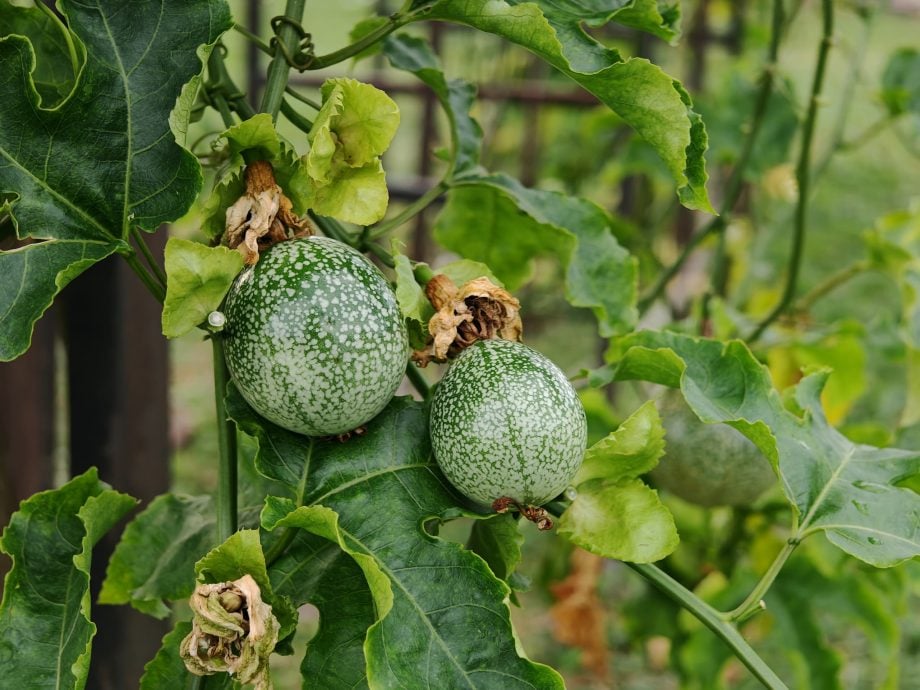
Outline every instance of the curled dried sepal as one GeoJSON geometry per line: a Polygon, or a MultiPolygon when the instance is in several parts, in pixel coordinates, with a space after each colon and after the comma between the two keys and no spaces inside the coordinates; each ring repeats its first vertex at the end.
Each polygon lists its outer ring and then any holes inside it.
{"type": "Polygon", "coordinates": [[[513,508],[520,512],[521,516],[535,524],[539,530],[544,531],[551,530],[554,524],[549,514],[546,509],[539,506],[527,505],[521,504],[512,498],[505,496],[497,499],[493,502],[491,507],[494,512],[502,514],[506,513],[513,508]]]}
{"type": "Polygon", "coordinates": [[[226,212],[225,230],[222,243],[231,248],[235,248],[243,255],[246,265],[254,265],[258,260],[260,252],[280,242],[313,234],[313,229],[309,220],[293,213],[292,204],[275,181],[272,166],[266,161],[257,161],[247,166],[245,173],[246,191],[226,212]]]}
{"type": "Polygon", "coordinates": [[[437,311],[429,322],[429,343],[425,349],[415,352],[412,358],[421,366],[425,366],[431,361],[443,362],[479,340],[497,338],[520,341],[522,332],[519,301],[508,292],[484,277],[477,278],[458,288],[447,275],[440,274],[433,277],[425,287],[428,299],[437,311]]]}
{"type": "Polygon", "coordinates": [[[198,585],[189,602],[193,612],[193,630],[181,643],[180,654],[188,670],[195,675],[208,675],[223,672],[235,675],[238,682],[255,684],[256,690],[271,690],[272,685],[269,670],[269,657],[278,641],[279,624],[272,612],[272,607],[262,601],[260,590],[253,578],[248,574],[233,582],[198,585]]]}

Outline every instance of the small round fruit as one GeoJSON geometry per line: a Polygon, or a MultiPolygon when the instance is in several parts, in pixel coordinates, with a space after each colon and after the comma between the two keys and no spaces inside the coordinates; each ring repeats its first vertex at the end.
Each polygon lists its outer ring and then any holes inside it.
{"type": "Polygon", "coordinates": [[[735,429],[725,424],[707,424],[701,421],[685,402],[679,390],[668,390],[661,399],[659,406],[666,433],[666,452],[651,475],[657,485],[687,501],[704,507],[749,505],[776,482],[776,478],[769,462],[752,442],[735,429]]]}
{"type": "Polygon", "coordinates": [[[574,389],[561,371],[546,357],[520,343],[497,339],[477,342],[459,355],[437,387],[431,406],[430,429],[435,458],[445,475],[458,491],[477,503],[490,506],[497,498],[510,497],[522,505],[542,505],[566,489],[576,473],[584,456],[587,431],[584,409],[574,389]]]}
{"type": "Polygon", "coordinates": [[[393,292],[383,275],[360,253],[338,241],[322,237],[311,237],[279,243],[261,255],[257,264],[242,271],[228,293],[225,306],[227,324],[224,333],[227,364],[234,381],[244,398],[263,417],[289,430],[313,436],[338,434],[353,430],[373,418],[386,406],[403,378],[409,350],[404,323],[393,292]]]}

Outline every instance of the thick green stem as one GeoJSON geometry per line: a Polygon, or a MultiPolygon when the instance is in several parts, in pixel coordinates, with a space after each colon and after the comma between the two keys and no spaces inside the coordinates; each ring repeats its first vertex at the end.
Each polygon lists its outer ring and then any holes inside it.
{"type": "Polygon", "coordinates": [[[670,598],[686,609],[730,647],[736,656],[764,686],[773,690],[780,690],[788,688],[783,682],[749,645],[734,625],[724,620],[718,612],[653,564],[645,564],[625,563],[670,598]]]}
{"type": "Polygon", "coordinates": [[[442,180],[428,190],[391,219],[382,222],[372,228],[368,236],[372,240],[376,239],[385,235],[398,227],[422,211],[439,198],[446,190],[448,185],[446,180],[442,180]]]}
{"type": "MultiPolygon", "coordinates": [[[[281,107],[284,93],[288,80],[290,67],[280,46],[276,46],[273,58],[269,66],[266,85],[261,105],[260,110],[270,114],[273,120],[276,120],[281,107]]],[[[278,41],[287,49],[287,53],[293,55],[298,47],[298,37],[296,29],[287,23],[283,23],[278,30],[278,41]]],[[[285,10],[285,17],[299,24],[302,19],[306,0],[287,0],[285,10]]]]}
{"type": "Polygon", "coordinates": [[[155,299],[162,304],[165,299],[165,288],[154,278],[150,275],[139,261],[135,252],[131,251],[127,251],[121,254],[129,266],[140,279],[145,286],[155,299]]]}
{"type": "Polygon", "coordinates": [[[800,541],[796,539],[789,539],[755,587],[743,602],[724,617],[731,621],[740,622],[745,620],[765,607],[762,602],[763,597],[772,585],[777,576],[800,541]]]}
{"type": "Polygon", "coordinates": [[[834,15],[833,0],[822,0],[822,39],[820,43],[811,92],[810,102],[802,134],[801,150],[796,170],[798,189],[798,198],[794,222],[792,246],[784,289],[780,300],[767,316],[760,322],[747,339],[749,343],[755,342],[764,332],[786,309],[792,301],[796,288],[800,269],[806,231],[807,212],[810,194],[812,145],[830,48],[833,44],[834,15]]]}
{"type": "Polygon", "coordinates": [[[235,424],[229,419],[225,405],[226,392],[229,376],[224,356],[223,341],[220,335],[215,334],[211,338],[212,344],[216,411],[217,417],[219,457],[217,497],[217,521],[218,541],[222,543],[237,531],[237,441],[235,424]]]}
{"type": "MultiPolygon", "coordinates": [[[[670,281],[680,270],[689,257],[701,243],[711,235],[723,232],[728,224],[728,216],[737,202],[743,189],[744,174],[750,162],[756,141],[764,120],[775,81],[776,67],[783,30],[784,18],[784,9],[783,0],[774,0],[772,16],[771,36],[766,63],[761,74],[759,88],[743,148],[727,182],[724,197],[719,209],[719,214],[693,236],[673,263],[661,273],[655,283],[639,301],[638,306],[640,315],[644,314],[664,291],[670,281]]],[[[713,274],[717,277],[724,276],[724,266],[719,265],[724,261],[724,254],[717,258],[713,274]]]]}

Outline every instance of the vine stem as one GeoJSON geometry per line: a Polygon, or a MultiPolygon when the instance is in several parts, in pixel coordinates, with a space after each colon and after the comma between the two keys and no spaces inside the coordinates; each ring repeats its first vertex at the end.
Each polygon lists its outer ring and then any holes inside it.
{"type": "Polygon", "coordinates": [[[162,304],[165,300],[165,289],[156,279],[151,276],[140,262],[135,252],[132,250],[123,253],[122,255],[129,266],[140,279],[145,286],[155,299],[162,304]]]}
{"type": "Polygon", "coordinates": [[[368,235],[368,239],[373,240],[383,236],[401,225],[422,211],[439,198],[448,189],[448,184],[447,180],[441,180],[438,184],[434,185],[421,196],[417,198],[414,202],[408,205],[397,215],[390,219],[382,222],[371,229],[368,235]]]}
{"type": "Polygon", "coordinates": [[[302,115],[290,104],[286,100],[282,99],[280,110],[287,120],[298,129],[307,134],[311,131],[313,124],[311,121],[302,115]]]}
{"type": "MultiPolygon", "coordinates": [[[[751,119],[751,123],[746,136],[744,146],[726,184],[726,191],[719,209],[719,214],[691,238],[673,263],[661,273],[655,283],[638,302],[638,309],[640,316],[645,313],[663,292],[670,281],[681,269],[689,257],[701,243],[710,236],[724,231],[728,223],[728,216],[737,202],[743,189],[743,176],[750,162],[758,134],[761,129],[775,82],[779,49],[782,37],[785,18],[783,0],[774,0],[772,14],[771,35],[766,64],[763,69],[751,119]]],[[[723,277],[724,267],[717,266],[714,274],[720,281],[723,277]]]]}
{"type": "Polygon", "coordinates": [[[132,231],[135,241],[151,271],[162,287],[166,288],[167,282],[167,276],[156,260],[151,252],[149,247],[144,239],[142,231],[137,226],[133,226],[132,231]]]}
{"type": "Polygon", "coordinates": [[[780,300],[764,319],[759,323],[746,340],[749,344],[755,342],[764,332],[788,307],[794,296],[798,280],[806,232],[806,220],[811,178],[811,155],[812,145],[828,58],[833,41],[834,19],[833,0],[822,0],[822,34],[812,86],[809,106],[803,130],[800,154],[796,174],[799,190],[794,221],[792,246],[784,289],[780,300]]]}
{"type": "Polygon", "coordinates": [[[381,25],[353,43],[326,55],[314,57],[307,66],[307,70],[316,70],[325,68],[343,61],[359,54],[411,20],[411,16],[398,13],[388,18],[387,23],[381,25]]]}
{"type": "MultiPolygon", "coordinates": [[[[276,120],[281,107],[284,93],[288,80],[290,67],[280,47],[276,46],[273,57],[268,69],[267,80],[260,110],[270,114],[273,120],[276,120]]],[[[289,23],[283,23],[278,31],[278,40],[286,47],[289,54],[293,54],[297,50],[298,40],[297,31],[289,23]]],[[[302,19],[306,0],[287,0],[284,16],[298,24],[302,19]]]]}
{"type": "Polygon", "coordinates": [[[723,616],[726,620],[738,622],[745,620],[763,608],[762,599],[771,586],[788,559],[800,542],[797,538],[789,538],[768,569],[751,592],[740,605],[723,616]]]}
{"type": "Polygon", "coordinates": [[[773,690],[787,690],[787,687],[771,668],[767,665],[747,642],[734,625],[723,619],[722,615],[655,565],[631,563],[624,563],[643,577],[670,598],[682,606],[728,645],[735,655],[764,686],[773,690]]]}
{"type": "Polygon", "coordinates": [[[229,419],[225,404],[225,397],[229,376],[224,355],[223,338],[215,333],[211,338],[212,344],[215,396],[215,403],[217,418],[219,457],[217,497],[217,523],[218,541],[222,543],[237,531],[237,441],[235,424],[229,419]]]}
{"type": "Polygon", "coordinates": [[[835,289],[861,273],[871,270],[871,262],[867,260],[860,260],[832,274],[813,287],[810,291],[794,303],[792,310],[801,313],[808,312],[817,301],[835,289]]]}

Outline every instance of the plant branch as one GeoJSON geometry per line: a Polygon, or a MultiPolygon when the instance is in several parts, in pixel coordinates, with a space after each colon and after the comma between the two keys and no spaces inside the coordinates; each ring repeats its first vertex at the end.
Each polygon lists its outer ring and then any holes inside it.
{"type": "Polygon", "coordinates": [[[740,623],[764,608],[762,600],[790,556],[800,542],[799,539],[790,538],[776,557],[768,569],[751,592],[739,606],[723,616],[728,620],[740,623]]]}
{"type": "Polygon", "coordinates": [[[312,128],[313,124],[311,121],[302,115],[285,100],[283,98],[281,105],[281,112],[289,122],[304,133],[309,133],[312,128]]]}
{"type": "Polygon", "coordinates": [[[321,110],[322,105],[298,92],[298,91],[289,85],[285,89],[285,93],[309,106],[317,111],[321,110]]]}
{"type": "Polygon", "coordinates": [[[167,287],[167,278],[166,274],[152,254],[149,247],[144,239],[143,234],[138,226],[133,226],[132,231],[135,241],[152,273],[164,289],[167,287]]]}
{"type": "Polygon", "coordinates": [[[419,197],[412,203],[407,206],[398,214],[392,218],[378,224],[371,229],[368,235],[368,239],[374,240],[385,235],[401,225],[422,211],[439,198],[448,189],[448,184],[446,180],[441,180],[440,182],[429,189],[426,193],[419,197]]]}
{"type": "Polygon", "coordinates": [[[268,43],[263,40],[257,35],[238,23],[234,23],[232,28],[257,46],[264,54],[272,55],[272,50],[268,43]]]}
{"type": "Polygon", "coordinates": [[[137,258],[137,254],[133,250],[127,251],[121,254],[129,266],[140,279],[147,289],[158,302],[163,303],[165,299],[165,289],[156,279],[151,276],[137,258]]]}
{"type": "Polygon", "coordinates": [[[381,25],[353,43],[328,54],[314,57],[310,62],[306,69],[311,70],[323,69],[357,55],[381,40],[394,31],[412,20],[412,15],[405,15],[397,13],[389,17],[386,23],[381,25]]]}
{"type": "Polygon", "coordinates": [[[833,0],[822,0],[822,33],[814,75],[809,106],[803,130],[801,149],[796,174],[798,185],[798,198],[794,220],[793,241],[784,289],[779,302],[751,333],[747,339],[749,344],[757,340],[764,332],[788,307],[794,296],[800,269],[806,231],[806,218],[809,198],[811,177],[811,149],[829,53],[833,42],[834,16],[833,0]]]}
{"type": "Polygon", "coordinates": [[[718,612],[653,564],[639,564],[626,562],[626,565],[638,573],[666,595],[685,608],[728,645],[736,656],[764,686],[773,690],[780,690],[788,688],[783,682],[749,645],[734,625],[722,619],[718,612]]]}
{"type": "Polygon", "coordinates": [[[838,287],[844,284],[854,277],[869,270],[872,266],[869,260],[860,260],[849,265],[837,272],[832,274],[813,287],[809,292],[796,301],[792,308],[794,312],[803,313],[808,312],[817,301],[838,287]]]}
{"type": "MultiPolygon", "coordinates": [[[[639,315],[644,314],[664,291],[670,281],[680,270],[693,251],[706,239],[711,235],[723,232],[728,223],[728,216],[737,202],[743,189],[744,174],[750,162],[758,134],[761,129],[775,82],[779,49],[783,33],[784,15],[783,0],[774,0],[772,16],[771,35],[766,63],[760,77],[760,84],[743,148],[726,184],[725,194],[719,209],[719,215],[714,218],[690,239],[674,262],[661,273],[653,285],[639,301],[638,305],[639,315]]],[[[721,276],[725,271],[717,265],[715,274],[721,276]]]]}
{"type": "MultiPolygon", "coordinates": [[[[278,40],[281,45],[276,44],[272,60],[268,69],[267,80],[260,110],[270,114],[273,120],[276,120],[282,104],[283,95],[288,81],[290,65],[287,61],[282,45],[286,48],[287,53],[292,54],[296,51],[298,44],[297,30],[288,23],[283,23],[278,30],[278,40]]],[[[284,16],[298,25],[303,15],[306,0],[287,0],[284,16]]]]}
{"type": "Polygon", "coordinates": [[[212,344],[216,411],[217,417],[219,456],[217,498],[217,523],[218,541],[222,543],[237,531],[237,441],[235,424],[230,420],[226,410],[225,399],[229,377],[224,356],[223,341],[221,335],[215,334],[211,338],[212,344]]]}

